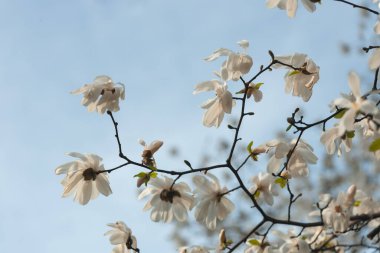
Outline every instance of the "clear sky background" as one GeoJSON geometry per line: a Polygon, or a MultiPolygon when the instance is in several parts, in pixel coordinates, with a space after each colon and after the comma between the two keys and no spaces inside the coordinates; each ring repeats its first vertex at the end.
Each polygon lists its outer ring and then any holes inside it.
{"type": "MultiPolygon", "coordinates": [[[[219,129],[203,127],[201,122],[203,111],[199,105],[213,93],[192,96],[192,90],[197,83],[214,78],[211,71],[218,70],[222,61],[207,63],[201,59],[221,47],[237,50],[236,42],[242,39],[250,40],[249,54],[255,59],[251,73],[256,73],[260,65],[270,61],[267,51],[271,49],[277,56],[299,52],[308,54],[321,68],[321,78],[309,103],[305,104],[300,98],[284,94],[283,70],[263,75],[263,103],[249,105],[256,113],[254,119],[245,125],[244,132],[258,144],[273,139],[275,131],[286,128],[285,120],[297,106],[304,106],[311,122],[330,112],[327,104],[342,92],[348,92],[347,72],[354,69],[362,72],[367,69],[368,56],[361,56],[355,49],[350,55],[343,57],[339,49],[341,41],[368,47],[368,42],[358,41],[359,11],[346,5],[325,0],[312,15],[300,6],[295,19],[289,19],[284,11],[266,9],[264,1],[252,0],[63,0],[0,0],[0,106],[1,110],[0,167],[0,252],[68,253],[111,252],[112,247],[103,233],[107,231],[106,223],[123,220],[132,228],[142,252],[175,252],[176,248],[167,238],[171,225],[150,222],[149,213],[141,212],[146,200],[137,201],[134,175],[138,169],[128,167],[111,174],[110,179],[113,194],[107,198],[100,196],[85,207],[73,202],[71,198],[62,199],[61,177],[54,175],[56,166],[72,160],[64,154],[73,151],[84,153],[95,153],[103,157],[106,169],[120,164],[112,125],[108,116],[88,112],[80,103],[81,98],[68,93],[93,80],[95,76],[105,74],[126,85],[126,100],[121,103],[121,110],[116,115],[125,152],[136,160],[140,160],[141,146],[136,142],[139,137],[149,142],[158,138],[166,142],[156,157],[161,167],[167,169],[184,169],[183,158],[197,163],[202,152],[216,147],[208,144],[219,137],[232,138],[225,121],[219,129]],[[170,158],[169,149],[179,146],[180,154],[178,158],[170,158]]],[[[229,89],[235,91],[240,88],[239,84],[231,84],[229,89]]],[[[321,146],[316,138],[312,143],[321,151],[321,146]]],[[[377,19],[374,15],[370,20],[373,25],[377,19]]],[[[310,132],[306,138],[318,133],[310,132]]],[[[362,79],[369,82],[372,78],[362,79]]]]}

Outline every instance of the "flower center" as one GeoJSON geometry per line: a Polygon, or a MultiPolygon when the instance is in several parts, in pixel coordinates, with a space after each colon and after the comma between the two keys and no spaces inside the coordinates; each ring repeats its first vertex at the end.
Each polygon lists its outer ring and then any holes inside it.
{"type": "Polygon", "coordinates": [[[340,205],[336,205],[338,206],[335,206],[335,210],[337,213],[341,213],[342,211],[342,209],[340,205]]]}
{"type": "Polygon", "coordinates": [[[105,92],[112,92],[110,93],[114,94],[116,90],[114,89],[116,88],[104,88],[103,90],[102,88],[101,95],[104,95],[105,92]]]}
{"type": "Polygon", "coordinates": [[[85,181],[89,181],[91,180],[95,181],[96,179],[97,174],[95,170],[92,168],[86,168],[88,169],[84,170],[82,175],[83,175],[85,181]]]}
{"type": "Polygon", "coordinates": [[[173,198],[176,197],[181,197],[181,195],[178,191],[165,189],[160,193],[160,199],[163,201],[173,203],[173,198]]]}

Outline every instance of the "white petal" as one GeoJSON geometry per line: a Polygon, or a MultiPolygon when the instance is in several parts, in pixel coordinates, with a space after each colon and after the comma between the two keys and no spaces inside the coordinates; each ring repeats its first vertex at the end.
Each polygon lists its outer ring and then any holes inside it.
{"type": "Polygon", "coordinates": [[[349,75],[349,81],[348,79],[349,85],[353,94],[356,98],[361,97],[360,86],[360,80],[358,76],[355,72],[350,72],[349,75]]]}

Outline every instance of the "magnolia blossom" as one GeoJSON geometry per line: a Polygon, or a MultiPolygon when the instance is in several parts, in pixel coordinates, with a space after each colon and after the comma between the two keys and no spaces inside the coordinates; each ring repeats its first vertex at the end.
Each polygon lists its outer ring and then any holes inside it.
{"type": "Polygon", "coordinates": [[[334,99],[333,106],[337,106],[341,108],[347,109],[344,114],[340,120],[340,131],[341,135],[345,131],[354,131],[354,126],[356,115],[360,112],[367,114],[373,114],[371,115],[377,114],[378,110],[374,102],[362,98],[360,87],[360,80],[358,76],[355,72],[349,72],[349,85],[352,92],[352,96],[342,94],[342,98],[334,99]]]}
{"type": "Polygon", "coordinates": [[[327,208],[323,209],[322,214],[323,220],[327,226],[331,227],[337,232],[342,232],[346,231],[349,225],[351,214],[352,216],[353,207],[355,200],[356,188],[355,184],[349,187],[346,193],[340,192],[336,200],[332,199],[327,208]]]}
{"type": "Polygon", "coordinates": [[[284,233],[280,231],[274,230],[273,233],[283,241],[277,252],[282,253],[308,253],[312,252],[308,244],[302,237],[298,236],[297,235],[293,230],[288,230],[288,233],[284,233]]]}
{"type": "Polygon", "coordinates": [[[249,190],[252,194],[256,194],[254,196],[258,198],[262,196],[266,203],[270,205],[273,205],[273,196],[277,196],[279,194],[278,193],[275,187],[275,177],[268,173],[264,173],[260,172],[257,176],[252,177],[253,185],[249,190]]]}
{"type": "Polygon", "coordinates": [[[342,149],[341,147],[342,145],[345,147],[345,151],[347,152],[351,151],[353,134],[346,132],[342,134],[339,126],[336,126],[322,133],[320,140],[325,146],[326,148],[327,153],[331,155],[335,153],[336,149],[339,151],[337,153],[339,157],[342,153],[342,149]]]}
{"type": "MultiPolygon", "coordinates": [[[[373,198],[361,190],[357,190],[356,192],[355,199],[355,203],[353,209],[353,215],[361,215],[365,214],[368,215],[380,212],[380,203],[373,200],[373,198]]],[[[370,220],[369,225],[371,227],[375,227],[380,226],[380,218],[370,220]]]]}
{"type": "Polygon", "coordinates": [[[232,110],[233,105],[234,105],[231,93],[227,89],[227,85],[217,80],[211,80],[213,81],[208,81],[198,84],[195,88],[193,94],[197,94],[206,91],[214,90],[217,96],[213,98],[206,101],[202,106],[203,109],[207,109],[203,117],[203,124],[207,127],[213,127],[211,126],[219,127],[224,117],[224,113],[230,114],[232,110]]]}
{"type": "Polygon", "coordinates": [[[309,100],[312,94],[312,89],[314,85],[319,79],[319,66],[316,65],[312,59],[305,54],[295,53],[294,55],[286,56],[278,56],[274,59],[284,64],[277,63],[272,67],[277,68],[284,68],[289,70],[285,75],[285,83],[286,81],[285,90],[289,94],[293,89],[293,96],[300,96],[306,102],[309,100]],[[282,64],[290,65],[291,67],[282,64]],[[294,70],[295,67],[298,70],[294,70]]]}
{"type": "Polygon", "coordinates": [[[142,155],[141,155],[143,159],[142,162],[144,165],[156,167],[156,165],[155,161],[153,157],[154,153],[158,151],[158,150],[163,144],[163,142],[158,140],[153,141],[150,145],[147,145],[145,141],[142,139],[138,139],[139,142],[144,148],[142,155]]]}
{"type": "Polygon", "coordinates": [[[119,99],[124,100],[125,96],[125,89],[123,83],[114,83],[111,78],[105,75],[97,76],[92,84],[86,84],[82,87],[78,89],[71,92],[73,94],[83,94],[82,104],[91,112],[95,110],[99,113],[103,114],[107,110],[115,112],[119,110],[119,99]]]}
{"type": "MultiPolygon", "coordinates": [[[[270,8],[278,7],[279,8],[287,11],[287,15],[292,18],[295,16],[298,5],[298,0],[267,0],[267,7],[270,8]]],[[[310,12],[314,12],[316,9],[315,3],[319,1],[303,0],[301,0],[305,8],[310,12]]]]}
{"type": "Polygon", "coordinates": [[[187,247],[183,247],[179,248],[179,253],[209,253],[209,249],[201,246],[185,246],[187,247]]]}
{"type": "MultiPolygon", "coordinates": [[[[380,48],[376,48],[378,49],[374,49],[372,54],[369,60],[369,68],[372,70],[374,70],[380,67],[380,48]]],[[[379,32],[380,30],[380,24],[379,26],[379,32]]]]}
{"type": "Polygon", "coordinates": [[[90,199],[94,199],[98,196],[99,192],[106,196],[110,195],[112,192],[109,183],[107,174],[98,172],[105,170],[103,165],[101,164],[102,158],[93,154],[83,154],[72,152],[67,155],[80,159],[79,160],[67,163],[60,166],[55,170],[55,174],[66,174],[66,176],[61,183],[64,187],[63,198],[75,193],[74,200],[79,202],[80,204],[84,205],[88,203],[90,199]]]}
{"type": "Polygon", "coordinates": [[[250,43],[246,40],[238,41],[238,45],[244,49],[244,53],[236,53],[228,49],[222,48],[217,50],[209,56],[204,59],[207,61],[212,61],[217,59],[222,56],[227,56],[227,60],[223,62],[222,67],[220,71],[221,80],[226,81],[231,80],[236,81],[240,79],[240,77],[249,72],[253,64],[252,58],[246,53],[250,43]]]}
{"type": "MultiPolygon", "coordinates": [[[[286,167],[288,174],[292,177],[302,177],[307,176],[309,172],[308,168],[308,164],[316,164],[318,157],[313,153],[313,149],[311,146],[301,139],[300,139],[289,160],[286,167]]],[[[271,141],[266,144],[270,149],[274,149],[274,153],[270,159],[267,166],[267,171],[270,173],[277,173],[282,165],[286,162],[287,158],[297,141],[298,140],[294,139],[289,143],[283,141],[275,140],[271,141]]]]}
{"type": "MultiPolygon", "coordinates": [[[[378,15],[378,19],[376,23],[375,22],[374,31],[376,34],[380,34],[380,15],[378,15]]],[[[380,7],[380,2],[379,5],[380,7]]]]}
{"type": "Polygon", "coordinates": [[[191,190],[187,184],[183,182],[179,183],[173,184],[173,179],[169,178],[165,176],[164,178],[152,178],[149,182],[150,187],[147,188],[142,191],[137,199],[141,199],[148,195],[151,195],[151,199],[147,202],[144,208],[144,211],[152,209],[151,214],[151,219],[156,222],[161,220],[165,222],[171,222],[174,216],[178,221],[182,222],[186,221],[187,217],[187,211],[191,210],[194,205],[194,197],[190,194],[191,190]]]}
{"type": "Polygon", "coordinates": [[[115,223],[106,224],[112,228],[114,228],[103,235],[110,236],[109,240],[112,245],[116,245],[113,250],[112,253],[130,253],[132,249],[133,250],[137,249],[137,242],[136,237],[132,235],[131,228],[127,227],[125,223],[121,221],[118,221],[115,223]]]}
{"type": "Polygon", "coordinates": [[[194,191],[197,203],[197,206],[195,210],[195,217],[197,221],[205,224],[209,230],[213,230],[216,228],[217,220],[223,221],[227,216],[227,215],[231,213],[234,208],[234,204],[226,197],[226,193],[229,190],[225,187],[221,188],[218,178],[211,174],[212,173],[207,173],[207,177],[203,176],[197,175],[193,177],[193,181],[197,188],[194,191]]]}

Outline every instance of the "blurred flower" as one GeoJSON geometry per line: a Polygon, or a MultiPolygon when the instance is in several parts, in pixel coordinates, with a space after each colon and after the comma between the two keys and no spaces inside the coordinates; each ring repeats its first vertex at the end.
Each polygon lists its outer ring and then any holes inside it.
{"type": "Polygon", "coordinates": [[[75,192],[74,200],[79,202],[80,204],[84,205],[88,203],[90,199],[94,199],[98,196],[99,192],[106,196],[110,195],[112,192],[109,184],[108,177],[105,173],[99,173],[99,171],[105,170],[103,165],[101,163],[102,158],[96,155],[92,154],[82,154],[74,152],[67,154],[70,156],[75,157],[81,159],[76,161],[75,161],[64,164],[58,167],[55,171],[56,174],[66,174],[66,177],[63,179],[62,184],[64,187],[63,197],[66,197],[70,195],[75,192]]]}
{"type": "Polygon", "coordinates": [[[277,252],[282,253],[310,253],[311,251],[307,242],[300,236],[299,236],[290,229],[287,233],[283,233],[282,231],[274,230],[273,233],[274,234],[280,238],[283,242],[277,252]]]}
{"type": "MultiPolygon", "coordinates": [[[[270,8],[278,7],[279,8],[287,11],[287,15],[292,18],[295,16],[298,5],[298,0],[267,0],[267,7],[270,8]]],[[[315,2],[319,2],[317,1],[305,0],[301,0],[306,10],[310,12],[314,12],[316,9],[315,2]]]]}
{"type": "Polygon", "coordinates": [[[178,221],[182,222],[186,221],[187,217],[187,211],[191,210],[194,205],[194,197],[190,194],[191,190],[187,184],[183,182],[175,184],[173,184],[173,179],[169,178],[165,176],[163,179],[159,178],[152,178],[149,182],[150,187],[147,188],[142,191],[137,199],[141,199],[148,195],[151,195],[151,199],[147,202],[144,208],[144,211],[152,209],[151,214],[151,219],[156,222],[161,220],[165,222],[171,222],[174,216],[178,221]]]}
{"type": "Polygon", "coordinates": [[[203,176],[197,175],[193,177],[193,181],[197,188],[194,191],[197,203],[195,211],[195,217],[197,221],[205,224],[209,230],[213,230],[216,228],[217,220],[223,221],[232,211],[234,208],[234,204],[227,198],[225,193],[229,190],[225,187],[221,188],[218,178],[210,173],[206,173],[207,177],[203,176]]]}
{"type": "Polygon", "coordinates": [[[107,225],[113,228],[113,229],[105,233],[106,236],[110,235],[109,241],[110,240],[111,245],[116,245],[113,250],[112,253],[128,253],[132,252],[129,250],[134,250],[136,253],[137,246],[137,242],[136,238],[132,234],[131,229],[127,227],[125,223],[121,221],[117,221],[116,223],[112,223],[108,224],[107,225]]]}
{"type": "Polygon", "coordinates": [[[115,84],[110,77],[103,75],[101,76],[97,76],[92,84],[86,84],[82,87],[78,89],[71,92],[71,94],[83,94],[82,104],[91,112],[95,110],[99,113],[103,114],[107,110],[115,112],[119,110],[119,99],[124,100],[125,96],[125,89],[123,84],[119,83],[115,84]]]}
{"type": "Polygon", "coordinates": [[[340,192],[337,199],[332,199],[327,208],[323,209],[322,213],[323,219],[326,225],[333,228],[335,232],[345,232],[349,226],[350,218],[352,214],[353,206],[355,202],[356,186],[352,184],[349,188],[346,193],[340,192]]]}
{"type": "Polygon", "coordinates": [[[248,238],[246,241],[246,245],[249,247],[244,250],[244,253],[268,253],[275,252],[277,251],[268,244],[270,243],[265,242],[263,243],[254,238],[248,238]]]}
{"type": "Polygon", "coordinates": [[[143,164],[147,166],[151,166],[156,167],[156,165],[155,161],[153,157],[154,153],[163,145],[163,142],[158,140],[153,141],[150,145],[147,145],[143,139],[140,139],[138,140],[141,145],[145,147],[144,148],[142,155],[141,155],[143,159],[142,162],[143,164]]]}
{"type": "Polygon", "coordinates": [[[255,198],[259,198],[259,197],[263,196],[263,198],[268,205],[273,205],[273,196],[277,196],[279,194],[278,193],[275,188],[275,177],[268,173],[264,173],[260,172],[257,176],[252,177],[253,185],[249,190],[252,194],[255,194],[255,198]]]}
{"type": "Polygon", "coordinates": [[[346,131],[354,131],[354,126],[356,115],[360,112],[367,114],[375,115],[378,111],[378,110],[374,102],[362,98],[360,87],[360,80],[358,76],[355,72],[349,72],[349,85],[352,91],[352,95],[348,95],[342,94],[342,98],[335,99],[332,106],[335,107],[343,108],[347,109],[344,114],[340,120],[340,134],[342,134],[346,131]]]}
{"type": "Polygon", "coordinates": [[[327,153],[331,155],[335,153],[336,149],[339,151],[337,153],[339,157],[342,153],[342,149],[341,147],[342,145],[345,147],[345,151],[348,152],[351,150],[352,144],[353,132],[344,132],[342,136],[342,134],[339,126],[336,126],[324,132],[323,132],[320,138],[321,143],[325,145],[327,153]]]}
{"type": "MultiPolygon", "coordinates": [[[[307,176],[309,172],[308,168],[308,164],[316,164],[318,157],[313,153],[313,149],[311,146],[301,139],[300,139],[289,160],[287,164],[287,171],[291,177],[302,177],[307,176]]],[[[281,165],[284,164],[297,141],[296,138],[289,143],[277,140],[270,141],[266,145],[272,149],[274,149],[274,153],[270,159],[267,166],[267,171],[270,173],[277,173],[279,170],[281,165]]]]}
{"type": "Polygon", "coordinates": [[[230,114],[232,109],[233,103],[232,95],[227,89],[227,85],[217,80],[211,80],[213,81],[208,81],[198,84],[195,88],[193,94],[197,94],[206,91],[214,90],[216,93],[216,97],[213,98],[206,101],[202,106],[203,109],[207,109],[203,117],[203,124],[207,127],[216,126],[214,127],[219,127],[224,117],[224,113],[230,114]]]}
{"type": "Polygon", "coordinates": [[[209,253],[209,249],[206,248],[201,246],[185,246],[187,247],[183,247],[179,248],[179,253],[209,253]]]}
{"type": "Polygon", "coordinates": [[[234,81],[239,81],[240,77],[249,72],[253,64],[253,60],[250,56],[246,54],[246,52],[249,46],[249,42],[246,40],[238,41],[238,45],[244,49],[244,53],[235,53],[229,49],[221,48],[217,50],[209,56],[204,59],[207,61],[212,61],[217,59],[221,56],[227,56],[227,60],[223,62],[222,67],[220,71],[220,76],[223,81],[233,80],[234,81]]]}
{"type": "Polygon", "coordinates": [[[293,96],[300,96],[305,102],[309,101],[312,94],[312,89],[315,84],[319,79],[319,66],[317,66],[311,58],[304,54],[295,53],[294,55],[286,56],[276,56],[275,60],[279,61],[282,63],[292,66],[294,68],[278,63],[272,66],[275,68],[284,68],[289,70],[285,75],[285,83],[286,81],[285,90],[289,94],[293,89],[293,96]],[[293,68],[300,69],[295,71],[293,68]]]}
{"type": "MultiPolygon", "coordinates": [[[[372,70],[374,70],[380,67],[380,48],[375,48],[377,49],[373,49],[373,52],[369,60],[369,68],[372,70]]],[[[379,24],[379,28],[380,30],[380,26],[379,24]]]]}

